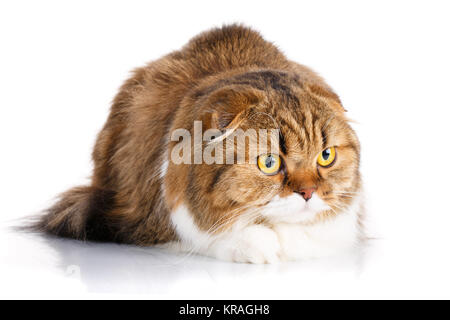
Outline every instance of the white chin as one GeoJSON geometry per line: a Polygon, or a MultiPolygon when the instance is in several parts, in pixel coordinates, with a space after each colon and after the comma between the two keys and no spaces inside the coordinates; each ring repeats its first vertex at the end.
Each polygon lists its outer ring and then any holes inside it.
{"type": "Polygon", "coordinates": [[[306,201],[300,195],[293,193],[292,195],[282,198],[277,195],[265,206],[262,209],[261,214],[272,222],[276,222],[295,223],[312,221],[319,212],[331,209],[317,194],[313,194],[312,198],[306,201]]]}

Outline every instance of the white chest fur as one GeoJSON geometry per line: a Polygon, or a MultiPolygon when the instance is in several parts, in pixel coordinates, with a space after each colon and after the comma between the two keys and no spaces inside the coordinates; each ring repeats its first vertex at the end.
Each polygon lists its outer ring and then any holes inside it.
{"type": "Polygon", "coordinates": [[[272,263],[282,260],[297,260],[330,256],[350,251],[357,247],[359,235],[358,220],[358,211],[360,207],[360,197],[357,197],[347,210],[328,220],[310,225],[288,222],[275,222],[271,228],[263,225],[241,225],[237,222],[230,231],[219,235],[212,235],[199,229],[196,225],[191,215],[185,206],[180,206],[171,214],[172,222],[181,241],[176,247],[229,261],[257,263],[272,263]]]}

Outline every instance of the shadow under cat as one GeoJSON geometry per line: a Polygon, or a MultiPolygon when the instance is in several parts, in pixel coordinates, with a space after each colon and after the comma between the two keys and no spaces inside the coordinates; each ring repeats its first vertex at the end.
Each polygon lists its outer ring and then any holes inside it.
{"type": "Polygon", "coordinates": [[[182,254],[170,252],[164,249],[151,247],[147,248],[109,243],[82,242],[74,240],[57,238],[46,236],[41,236],[44,244],[55,251],[57,259],[57,267],[69,277],[79,279],[89,292],[105,293],[164,294],[179,292],[180,287],[198,286],[216,286],[229,281],[242,283],[242,281],[294,275],[299,282],[301,277],[309,278],[315,277],[319,278],[325,274],[349,272],[353,276],[357,276],[362,272],[364,257],[364,252],[360,251],[356,254],[344,257],[314,260],[305,262],[285,262],[273,265],[260,265],[224,262],[193,254],[182,254]]]}

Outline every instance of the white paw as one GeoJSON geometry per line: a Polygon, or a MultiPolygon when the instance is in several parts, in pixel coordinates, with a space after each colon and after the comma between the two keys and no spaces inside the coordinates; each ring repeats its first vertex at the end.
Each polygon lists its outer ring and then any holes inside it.
{"type": "Polygon", "coordinates": [[[280,253],[280,245],[277,234],[270,228],[260,225],[255,225],[247,227],[238,233],[233,235],[230,239],[222,240],[219,246],[215,248],[215,256],[221,259],[244,263],[252,263],[256,264],[273,263],[280,261],[279,255],[280,253]]]}

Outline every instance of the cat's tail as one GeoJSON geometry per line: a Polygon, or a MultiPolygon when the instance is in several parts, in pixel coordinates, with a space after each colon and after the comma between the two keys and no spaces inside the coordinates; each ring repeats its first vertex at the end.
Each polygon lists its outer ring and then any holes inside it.
{"type": "Polygon", "coordinates": [[[72,238],[82,240],[107,241],[114,241],[115,234],[113,222],[108,214],[113,207],[114,197],[114,192],[104,190],[91,186],[80,186],[71,189],[60,195],[58,200],[53,206],[46,210],[45,215],[39,217],[27,228],[35,231],[42,232],[61,237],[72,238]]]}

